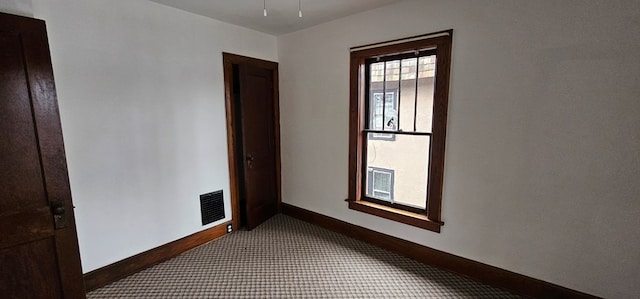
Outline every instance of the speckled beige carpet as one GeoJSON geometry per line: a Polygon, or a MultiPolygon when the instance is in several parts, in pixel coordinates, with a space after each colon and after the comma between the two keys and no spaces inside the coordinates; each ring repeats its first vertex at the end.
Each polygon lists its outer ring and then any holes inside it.
{"type": "Polygon", "coordinates": [[[87,298],[519,298],[504,291],[428,266],[376,247],[283,215],[277,215],[252,231],[237,231],[225,237],[194,249],[170,260],[89,293],[87,298]]]}

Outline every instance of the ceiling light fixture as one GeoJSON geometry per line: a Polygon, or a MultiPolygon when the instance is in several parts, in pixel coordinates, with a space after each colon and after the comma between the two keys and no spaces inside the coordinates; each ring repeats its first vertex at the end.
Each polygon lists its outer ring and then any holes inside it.
{"type": "Polygon", "coordinates": [[[302,18],[303,17],[301,5],[301,0],[299,0],[299,15],[298,13],[299,18],[302,18]]]}

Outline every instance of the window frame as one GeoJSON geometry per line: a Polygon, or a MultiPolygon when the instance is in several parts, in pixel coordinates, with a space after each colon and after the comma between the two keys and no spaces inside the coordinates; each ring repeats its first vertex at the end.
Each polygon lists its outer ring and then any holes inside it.
{"type": "Polygon", "coordinates": [[[453,29],[427,34],[421,38],[409,38],[404,41],[392,41],[383,43],[379,46],[372,45],[353,48],[350,55],[350,101],[349,124],[349,184],[348,205],[350,209],[356,210],[439,233],[443,224],[441,218],[442,196],[444,172],[444,161],[449,91],[451,56],[452,47],[453,29]],[[436,56],[436,63],[433,106],[431,146],[429,161],[426,206],[425,212],[409,211],[375,203],[366,199],[364,187],[366,172],[364,166],[366,139],[364,129],[366,128],[367,110],[366,96],[368,79],[365,77],[366,61],[377,57],[399,55],[413,52],[417,50],[435,50],[436,56]]]}

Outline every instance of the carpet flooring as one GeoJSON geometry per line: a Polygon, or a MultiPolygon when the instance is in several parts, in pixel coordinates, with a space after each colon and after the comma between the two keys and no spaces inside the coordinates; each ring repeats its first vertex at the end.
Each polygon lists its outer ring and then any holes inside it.
{"type": "Polygon", "coordinates": [[[203,245],[169,260],[89,293],[87,298],[297,298],[520,298],[515,295],[433,267],[428,266],[387,251],[284,215],[277,215],[252,231],[237,231],[220,239],[203,245]]]}

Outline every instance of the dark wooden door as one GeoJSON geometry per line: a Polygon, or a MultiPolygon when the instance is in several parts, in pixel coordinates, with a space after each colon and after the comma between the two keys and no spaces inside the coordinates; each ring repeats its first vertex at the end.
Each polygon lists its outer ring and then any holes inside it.
{"type": "Polygon", "coordinates": [[[0,298],[84,298],[85,295],[63,143],[45,25],[43,21],[0,13],[0,242],[0,298]]]}
{"type": "Polygon", "coordinates": [[[244,191],[246,206],[246,223],[247,229],[251,230],[269,218],[278,213],[278,200],[276,164],[276,150],[274,100],[274,79],[272,70],[251,65],[241,64],[239,68],[241,121],[244,163],[243,162],[244,185],[244,191]]]}

